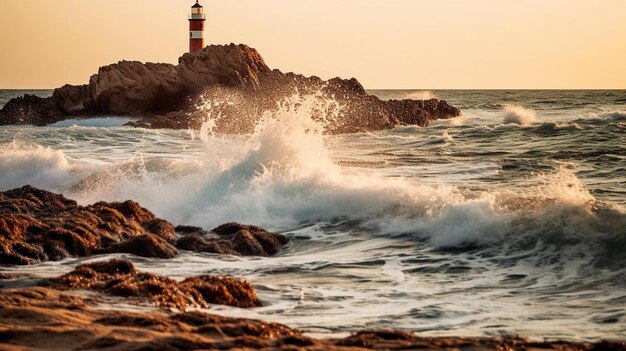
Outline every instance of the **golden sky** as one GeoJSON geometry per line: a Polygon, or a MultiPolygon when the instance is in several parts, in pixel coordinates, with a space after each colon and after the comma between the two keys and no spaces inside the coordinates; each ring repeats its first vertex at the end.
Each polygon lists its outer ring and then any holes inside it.
{"type": "MultiPolygon", "coordinates": [[[[419,89],[472,88],[626,88],[626,0],[202,0],[207,16],[206,44],[244,43],[256,48],[272,68],[328,78],[336,76],[358,78],[366,88],[415,88],[419,89]]],[[[188,46],[188,13],[194,0],[0,0],[0,88],[52,88],[66,83],[83,84],[101,66],[124,59],[175,63],[188,46]]]]}

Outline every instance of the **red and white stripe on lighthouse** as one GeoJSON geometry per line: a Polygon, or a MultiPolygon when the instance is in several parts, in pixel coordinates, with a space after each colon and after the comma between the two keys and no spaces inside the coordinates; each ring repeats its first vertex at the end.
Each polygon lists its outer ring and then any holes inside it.
{"type": "Polygon", "coordinates": [[[204,26],[206,18],[203,12],[203,7],[199,4],[199,0],[196,0],[196,3],[192,6],[191,10],[191,14],[189,18],[190,35],[189,52],[194,52],[203,48],[204,46],[204,26]]]}

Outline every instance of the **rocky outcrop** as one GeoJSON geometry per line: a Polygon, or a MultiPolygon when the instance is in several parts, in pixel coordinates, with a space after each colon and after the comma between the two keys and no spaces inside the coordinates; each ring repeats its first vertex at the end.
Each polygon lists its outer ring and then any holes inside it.
{"type": "Polygon", "coordinates": [[[300,331],[280,324],[247,319],[226,317],[195,311],[176,313],[162,311],[128,312],[97,307],[98,297],[82,297],[40,287],[29,289],[3,290],[0,296],[0,350],[149,350],[268,350],[337,350],[346,351],[369,350],[418,350],[441,351],[445,350],[474,351],[513,350],[556,351],[587,351],[626,350],[626,343],[618,341],[612,342],[603,341],[595,343],[548,341],[535,342],[515,337],[477,338],[433,337],[420,337],[411,333],[380,330],[363,331],[342,339],[317,339],[303,335],[300,331]]]}
{"type": "Polygon", "coordinates": [[[309,77],[270,69],[256,50],[243,45],[224,45],[213,45],[193,53],[187,53],[180,58],[178,65],[124,61],[100,68],[97,74],[91,77],[88,85],[76,86],[67,85],[55,90],[51,98],[40,98],[30,95],[11,100],[0,112],[0,124],[23,124],[46,125],[69,117],[108,114],[139,117],[139,121],[131,124],[138,127],[183,129],[200,127],[207,113],[198,107],[210,102],[214,113],[223,115],[218,122],[216,131],[226,133],[244,133],[252,131],[263,112],[276,108],[277,103],[297,93],[335,101],[338,111],[331,121],[324,125],[327,133],[343,133],[386,129],[405,124],[425,126],[433,119],[452,118],[460,115],[460,111],[443,101],[434,100],[422,101],[414,100],[384,101],[367,93],[356,79],[347,80],[335,78],[325,82],[317,77],[309,77]]]}
{"type": "Polygon", "coordinates": [[[258,227],[228,223],[227,227],[237,231],[222,232],[222,227],[215,228],[217,232],[204,231],[200,227],[190,233],[187,227],[181,227],[184,233],[178,233],[172,224],[160,218],[133,201],[105,203],[101,202],[88,206],[80,206],[74,201],[53,193],[28,186],[0,193],[0,264],[26,265],[49,260],[57,261],[69,257],[82,257],[94,254],[111,253],[127,253],[147,257],[172,258],[178,254],[178,249],[221,254],[270,256],[278,253],[288,240],[281,234],[268,232],[258,227]],[[196,241],[184,240],[191,234],[196,241]]]}
{"type": "Polygon", "coordinates": [[[99,308],[95,305],[100,301],[96,296],[88,298],[72,295],[46,288],[38,288],[15,290],[3,290],[0,296],[0,349],[5,350],[27,349],[32,350],[189,350],[206,349],[219,350],[268,347],[287,338],[300,335],[299,331],[279,324],[245,319],[224,317],[199,312],[167,313],[163,311],[156,311],[141,313],[99,308]]]}
{"type": "Polygon", "coordinates": [[[80,265],[73,271],[57,278],[49,279],[51,286],[57,289],[82,289],[93,290],[138,301],[147,300],[155,305],[163,307],[173,307],[183,310],[189,307],[206,308],[211,304],[219,304],[245,308],[262,306],[261,301],[257,298],[255,290],[249,282],[236,280],[228,277],[206,275],[188,278],[180,282],[164,276],[137,271],[130,261],[118,259],[114,259],[109,261],[80,265]]]}

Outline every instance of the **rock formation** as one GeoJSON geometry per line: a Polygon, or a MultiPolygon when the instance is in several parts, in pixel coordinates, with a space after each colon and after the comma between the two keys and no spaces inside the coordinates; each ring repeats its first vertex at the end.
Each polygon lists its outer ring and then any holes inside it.
{"type": "Polygon", "coordinates": [[[460,111],[445,102],[433,99],[424,101],[416,100],[384,101],[367,93],[356,79],[345,80],[337,78],[325,81],[317,77],[309,77],[270,69],[256,50],[243,45],[232,44],[223,46],[213,45],[193,53],[184,54],[177,65],[124,61],[100,68],[97,74],[93,75],[87,85],[76,86],[66,85],[55,90],[51,97],[44,98],[28,95],[9,101],[0,112],[0,124],[24,124],[45,125],[71,117],[85,117],[109,114],[142,118],[134,126],[154,128],[198,129],[208,114],[197,106],[210,102],[214,114],[222,113],[222,117],[218,122],[216,131],[227,133],[249,133],[264,111],[275,109],[277,104],[297,92],[301,95],[315,94],[319,99],[331,99],[337,103],[336,117],[326,125],[326,133],[342,133],[388,129],[400,125],[413,125],[426,126],[433,119],[459,117],[460,111]]]}
{"type": "Polygon", "coordinates": [[[128,253],[146,257],[171,258],[178,254],[178,249],[221,254],[259,256],[268,256],[276,254],[289,241],[281,234],[268,232],[261,228],[232,223],[217,228],[212,232],[205,231],[200,228],[180,227],[181,233],[170,223],[157,217],[152,213],[133,201],[107,203],[101,202],[88,206],[80,206],[74,201],[53,193],[27,186],[0,193],[0,264],[26,265],[48,260],[60,260],[70,256],[80,257],[104,253],[128,253]]]}
{"type": "Polygon", "coordinates": [[[109,261],[80,265],[73,271],[60,277],[50,279],[50,284],[57,289],[85,289],[103,292],[111,295],[142,300],[146,299],[155,305],[165,307],[173,307],[183,310],[189,307],[206,308],[211,304],[220,304],[246,308],[262,306],[261,301],[257,298],[255,290],[249,282],[241,281],[226,277],[206,275],[188,278],[181,282],[164,276],[137,271],[130,261],[118,259],[114,259],[109,261]]]}
{"type": "Polygon", "coordinates": [[[40,287],[27,289],[3,290],[0,296],[0,349],[7,350],[202,350],[337,350],[346,351],[369,350],[487,351],[502,350],[520,351],[524,350],[543,351],[626,351],[626,343],[601,341],[595,343],[544,341],[536,342],[514,337],[478,338],[432,337],[420,337],[410,333],[379,330],[362,331],[343,339],[317,339],[304,335],[298,330],[279,324],[246,319],[225,317],[195,311],[174,313],[164,311],[130,312],[97,307],[99,297],[82,297],[40,287]]]}

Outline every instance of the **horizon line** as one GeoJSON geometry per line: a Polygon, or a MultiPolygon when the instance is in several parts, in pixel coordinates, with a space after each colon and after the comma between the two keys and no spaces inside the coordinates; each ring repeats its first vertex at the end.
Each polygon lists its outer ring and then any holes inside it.
{"type": "MultiPolygon", "coordinates": [[[[373,91],[377,90],[396,91],[416,90],[425,91],[456,91],[460,90],[469,91],[483,91],[487,90],[492,91],[512,91],[510,90],[519,91],[555,91],[559,90],[564,91],[617,91],[626,90],[626,87],[622,88],[372,88],[364,87],[365,90],[373,91]]],[[[54,90],[62,87],[63,85],[55,87],[40,87],[18,88],[8,88],[0,87],[0,90],[11,90],[15,91],[34,90],[54,90]]],[[[89,85],[87,84],[68,84],[71,85],[77,86],[84,85],[89,85]]]]}

